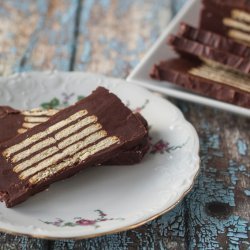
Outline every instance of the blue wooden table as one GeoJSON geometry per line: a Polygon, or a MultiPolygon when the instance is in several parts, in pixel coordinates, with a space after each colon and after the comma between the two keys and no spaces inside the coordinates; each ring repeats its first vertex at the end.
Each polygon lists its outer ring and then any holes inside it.
{"type": "MultiPolygon", "coordinates": [[[[0,4],[0,75],[7,75],[14,72],[37,70],[60,70],[69,71],[73,70],[97,72],[116,77],[126,77],[140,60],[166,26],[170,19],[179,9],[184,1],[176,0],[105,0],[1,0],[0,4]]],[[[191,193],[172,211],[149,223],[134,230],[87,240],[75,241],[49,241],[5,234],[0,233],[0,249],[176,249],[250,249],[250,131],[250,120],[210,108],[177,100],[172,100],[184,113],[186,117],[196,128],[200,136],[201,150],[201,172],[191,193]]]]}

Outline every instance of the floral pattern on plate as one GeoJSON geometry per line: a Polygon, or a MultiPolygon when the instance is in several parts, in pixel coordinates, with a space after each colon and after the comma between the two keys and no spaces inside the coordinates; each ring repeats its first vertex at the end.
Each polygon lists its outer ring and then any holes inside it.
{"type": "MultiPolygon", "coordinates": [[[[170,153],[173,151],[183,148],[186,144],[187,142],[184,143],[180,145],[176,146],[171,146],[169,142],[167,142],[162,139],[161,139],[154,143],[151,142],[150,144],[150,148],[149,152],[152,154],[161,153],[159,154],[170,153]]],[[[152,138],[150,138],[150,141],[152,141],[152,138]]]]}
{"type": "Polygon", "coordinates": [[[64,108],[70,105],[70,101],[76,96],[76,97],[76,101],[78,101],[84,98],[84,96],[80,95],[78,95],[77,97],[75,93],[70,93],[70,94],[63,92],[62,94],[62,98],[58,99],[60,98],[55,97],[51,99],[51,100],[47,102],[43,102],[40,106],[44,109],[53,109],[64,108]]]}
{"type": "Polygon", "coordinates": [[[76,217],[71,221],[67,221],[63,219],[59,218],[57,218],[53,221],[47,221],[39,220],[46,224],[51,225],[58,227],[66,227],[85,226],[92,226],[99,229],[100,225],[98,225],[102,222],[116,220],[124,220],[124,218],[107,218],[108,215],[101,210],[96,210],[94,211],[98,213],[98,217],[95,219],[88,219],[81,217],[76,217]]]}
{"type": "Polygon", "coordinates": [[[197,134],[194,129],[184,118],[181,112],[172,104],[160,97],[124,80],[108,78],[98,75],[74,72],[69,73],[59,72],[51,72],[45,73],[35,72],[18,74],[7,78],[0,78],[0,86],[3,90],[0,94],[0,105],[6,105],[25,110],[39,107],[42,103],[44,108],[63,108],[77,101],[80,95],[87,96],[99,86],[106,87],[133,110],[141,112],[151,126],[150,135],[152,139],[152,154],[147,155],[141,163],[132,167],[116,166],[108,166],[104,168],[89,168],[81,174],[76,175],[70,179],[53,184],[46,192],[42,192],[14,209],[7,209],[4,204],[0,204],[0,228],[4,231],[52,239],[77,239],[91,237],[133,228],[146,222],[173,208],[187,193],[191,188],[199,169],[199,142],[197,134]],[[100,208],[106,216],[93,211],[100,208]]]}

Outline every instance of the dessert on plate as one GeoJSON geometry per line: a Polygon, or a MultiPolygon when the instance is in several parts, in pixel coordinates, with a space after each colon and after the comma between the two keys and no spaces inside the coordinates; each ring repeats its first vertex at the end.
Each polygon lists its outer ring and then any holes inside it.
{"type": "MultiPolygon", "coordinates": [[[[20,134],[1,144],[0,153],[0,195],[1,201],[4,201],[7,207],[12,207],[24,201],[33,195],[49,187],[49,185],[55,182],[72,176],[89,166],[102,164],[117,156],[122,152],[130,150],[139,146],[147,138],[148,130],[143,120],[136,115],[121,102],[120,99],[103,87],[98,87],[91,95],[71,106],[63,110],[55,112],[50,118],[20,134]]],[[[22,126],[22,119],[18,126],[22,126]]]]}

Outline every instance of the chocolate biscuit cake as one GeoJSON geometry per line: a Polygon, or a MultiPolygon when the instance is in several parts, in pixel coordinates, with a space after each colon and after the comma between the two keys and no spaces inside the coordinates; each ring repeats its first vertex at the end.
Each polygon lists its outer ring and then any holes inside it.
{"type": "Polygon", "coordinates": [[[185,23],[181,23],[177,35],[170,35],[167,42],[177,53],[181,57],[158,62],[154,65],[151,73],[151,77],[158,80],[171,82],[184,88],[188,91],[203,95],[211,98],[237,105],[246,108],[250,108],[250,46],[250,4],[249,0],[241,0],[237,1],[231,0],[203,0],[203,7],[201,11],[201,16],[200,27],[195,28],[185,23]]]}
{"type": "MultiPolygon", "coordinates": [[[[29,129],[38,125],[48,120],[52,116],[60,110],[52,109],[49,110],[35,109],[23,111],[20,111],[7,106],[0,106],[0,144],[20,134],[25,133],[29,129]]],[[[142,160],[143,156],[148,152],[149,144],[148,133],[138,145],[132,148],[127,149],[111,159],[101,165],[130,165],[138,163],[142,160]]],[[[147,122],[141,114],[135,113],[137,117],[144,125],[148,132],[148,126],[147,122]]]]}
{"type": "Polygon", "coordinates": [[[211,31],[206,30],[198,28],[196,28],[185,23],[181,23],[180,28],[178,34],[179,37],[183,37],[187,39],[195,41],[204,45],[205,45],[224,51],[226,51],[232,54],[242,57],[246,58],[250,58],[250,47],[241,43],[239,43],[234,40],[211,31]]]}
{"type": "Polygon", "coordinates": [[[113,94],[104,88],[99,87],[89,96],[75,104],[57,113],[47,121],[30,129],[26,132],[15,137],[6,142],[2,143],[0,150],[0,199],[5,202],[7,207],[11,207],[26,200],[31,196],[45,189],[51,184],[55,182],[69,177],[77,173],[86,167],[100,164],[119,154],[126,149],[134,147],[145,138],[147,131],[144,124],[113,94]]]}
{"type": "Polygon", "coordinates": [[[187,55],[194,56],[199,58],[203,61],[210,65],[223,68],[227,70],[228,69],[241,73],[250,74],[250,58],[247,58],[230,53],[227,51],[220,50],[192,40],[186,39],[186,38],[173,35],[169,35],[168,44],[173,47],[173,49],[182,54],[187,55]]]}
{"type": "Polygon", "coordinates": [[[186,89],[186,90],[222,101],[238,105],[246,108],[250,108],[250,84],[249,86],[250,79],[248,76],[242,77],[239,76],[235,73],[229,71],[225,71],[217,68],[215,69],[205,64],[201,61],[197,59],[192,61],[186,58],[173,58],[175,59],[168,60],[155,65],[151,73],[151,77],[158,80],[164,81],[168,81],[176,84],[186,89]]]}

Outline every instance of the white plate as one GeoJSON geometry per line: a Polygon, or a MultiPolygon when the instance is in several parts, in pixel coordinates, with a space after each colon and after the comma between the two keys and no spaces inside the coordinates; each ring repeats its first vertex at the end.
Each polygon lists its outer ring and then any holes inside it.
{"type": "Polygon", "coordinates": [[[249,117],[250,117],[250,109],[243,108],[238,106],[222,102],[188,92],[183,88],[171,83],[167,82],[161,82],[154,80],[150,78],[149,74],[154,64],[164,60],[170,59],[176,55],[172,48],[166,44],[167,38],[170,34],[175,34],[178,30],[180,22],[185,22],[190,24],[196,27],[198,27],[201,6],[202,4],[200,0],[189,0],[176,16],[153,46],[146,55],[136,68],[132,71],[127,80],[138,84],[152,90],[160,92],[173,97],[214,107],[249,117]]]}
{"type": "Polygon", "coordinates": [[[119,96],[133,110],[141,111],[142,115],[147,119],[151,128],[150,133],[152,140],[151,152],[144,159],[142,163],[132,166],[110,166],[90,168],[69,179],[54,184],[48,190],[38,194],[27,201],[11,209],[7,209],[4,205],[0,203],[0,231],[24,234],[44,238],[86,238],[133,228],[146,222],[173,208],[191,188],[199,169],[199,158],[198,153],[199,143],[197,134],[193,127],[185,120],[181,112],[172,104],[140,87],[130,84],[123,80],[113,79],[95,75],[79,73],[53,73],[34,73],[15,75],[8,78],[0,78],[0,105],[9,105],[21,109],[28,109],[37,107],[41,104],[54,107],[58,104],[64,106],[75,102],[79,96],[86,96],[99,85],[106,87],[119,96]]]}

